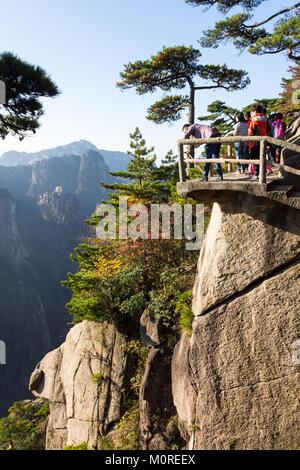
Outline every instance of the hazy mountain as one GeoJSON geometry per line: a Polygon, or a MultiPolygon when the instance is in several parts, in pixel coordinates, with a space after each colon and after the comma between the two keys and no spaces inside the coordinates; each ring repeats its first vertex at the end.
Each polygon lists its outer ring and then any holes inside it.
{"type": "Polygon", "coordinates": [[[108,167],[113,171],[117,171],[122,169],[127,170],[128,164],[130,160],[131,157],[127,154],[122,152],[116,151],[109,151],[101,149],[98,151],[102,154],[105,161],[108,167]]]}
{"type": "Polygon", "coordinates": [[[71,262],[69,255],[78,244],[83,236],[88,234],[89,228],[84,222],[95,209],[96,205],[106,198],[106,191],[99,185],[100,181],[111,183],[115,181],[109,174],[109,169],[100,152],[90,149],[82,155],[51,157],[29,165],[9,167],[0,166],[0,340],[5,341],[7,349],[7,365],[0,365],[0,416],[6,413],[13,401],[31,396],[27,389],[28,383],[28,374],[47,351],[58,346],[66,335],[71,319],[65,307],[72,293],[61,286],[60,281],[67,278],[67,272],[76,270],[76,264],[71,262]]]}
{"type": "MultiPolygon", "coordinates": [[[[57,158],[76,155],[81,156],[90,150],[98,151],[97,147],[88,141],[80,140],[81,141],[74,142],[64,146],[61,146],[32,153],[14,151],[4,152],[0,158],[0,166],[7,166],[12,167],[20,165],[32,165],[38,161],[47,160],[55,157],[57,158]]],[[[109,168],[114,171],[122,169],[126,169],[130,158],[126,153],[116,151],[100,150],[100,152],[109,168]]]]}

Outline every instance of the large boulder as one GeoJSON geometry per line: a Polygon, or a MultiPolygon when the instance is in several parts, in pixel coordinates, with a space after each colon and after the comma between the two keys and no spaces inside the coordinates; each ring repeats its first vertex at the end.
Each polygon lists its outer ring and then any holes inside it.
{"type": "Polygon", "coordinates": [[[300,366],[293,358],[295,341],[299,338],[300,282],[300,211],[264,199],[239,195],[234,202],[225,195],[223,202],[214,206],[210,223],[200,257],[194,291],[193,311],[195,315],[192,338],[188,341],[185,337],[177,347],[173,356],[172,379],[173,396],[179,417],[180,428],[192,449],[297,449],[300,444],[297,431],[300,366]]]}
{"type": "Polygon", "coordinates": [[[50,400],[50,415],[47,429],[46,448],[61,450],[70,445],[76,446],[85,441],[90,449],[96,449],[99,436],[107,431],[109,427],[120,419],[123,386],[126,363],[126,354],[123,347],[124,337],[110,324],[84,321],[72,328],[68,334],[62,346],[46,355],[38,365],[31,378],[31,389],[35,396],[50,400]]]}
{"type": "Polygon", "coordinates": [[[183,334],[180,340],[175,347],[174,350],[172,362],[172,389],[173,399],[180,419],[178,424],[181,435],[187,444],[190,441],[189,445],[192,449],[192,441],[191,437],[194,433],[195,408],[196,402],[196,394],[194,389],[192,386],[192,377],[189,372],[190,370],[189,358],[190,352],[190,338],[185,334],[183,334]]]}
{"type": "Polygon", "coordinates": [[[270,276],[279,269],[295,260],[300,255],[300,215],[299,210],[264,199],[250,196],[239,193],[234,199],[224,196],[222,204],[214,204],[211,219],[200,255],[193,295],[193,310],[196,317],[233,296],[238,295],[266,276],[270,276]]]}

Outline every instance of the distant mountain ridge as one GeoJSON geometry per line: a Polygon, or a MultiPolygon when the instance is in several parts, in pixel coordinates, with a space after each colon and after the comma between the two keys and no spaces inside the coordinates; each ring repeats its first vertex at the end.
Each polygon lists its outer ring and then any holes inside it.
{"type": "Polygon", "coordinates": [[[96,151],[101,153],[106,163],[110,170],[115,171],[126,169],[130,160],[130,156],[124,152],[103,150],[103,149],[99,150],[95,145],[88,141],[84,140],[79,140],[66,145],[31,153],[14,151],[10,151],[3,153],[0,157],[0,166],[7,166],[12,167],[22,165],[32,165],[38,161],[47,160],[55,157],[57,158],[76,155],[81,156],[90,150],[96,151]]]}

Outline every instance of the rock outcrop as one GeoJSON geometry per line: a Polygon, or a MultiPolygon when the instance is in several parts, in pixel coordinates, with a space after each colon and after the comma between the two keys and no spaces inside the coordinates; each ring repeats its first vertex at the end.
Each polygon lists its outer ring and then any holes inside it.
{"type": "MultiPolygon", "coordinates": [[[[299,189],[300,181],[299,183],[300,169],[299,153],[295,152],[285,149],[282,150],[281,157],[281,163],[280,172],[282,177],[284,178],[285,182],[295,186],[299,189]],[[288,166],[296,170],[294,173],[290,172],[288,166]]],[[[299,114],[290,125],[286,135],[288,142],[295,144],[300,145],[300,119],[299,114]]]]}
{"type": "Polygon", "coordinates": [[[299,417],[299,391],[300,365],[293,361],[293,344],[299,338],[300,238],[300,211],[263,199],[237,193],[233,196],[222,193],[222,201],[214,205],[211,220],[200,256],[193,296],[193,309],[195,316],[192,339],[183,338],[174,351],[172,369],[172,388],[182,433],[189,442],[190,449],[299,449],[299,436],[297,432],[297,424],[299,417]]]}
{"type": "MultiPolygon", "coordinates": [[[[300,444],[298,432],[299,410],[300,346],[299,354],[295,354],[295,345],[299,345],[300,231],[300,209],[268,199],[236,191],[225,190],[217,194],[208,229],[200,255],[193,293],[193,305],[194,319],[192,336],[183,335],[172,352],[170,339],[156,317],[146,310],[141,319],[141,339],[150,347],[140,390],[139,402],[140,422],[140,447],[145,450],[161,450],[173,448],[186,448],[192,450],[209,450],[250,449],[265,450],[298,449],[300,444]]],[[[111,325],[84,321],[72,328],[62,346],[48,354],[38,365],[31,378],[31,391],[38,397],[50,400],[50,416],[47,428],[47,449],[63,449],[67,446],[87,442],[89,449],[97,449],[99,437],[109,435],[122,416],[122,403],[124,388],[129,379],[125,337],[111,325]]]]}
{"type": "Polygon", "coordinates": [[[66,446],[77,445],[86,442],[89,449],[96,449],[99,436],[108,432],[111,426],[120,419],[121,412],[124,377],[126,365],[126,353],[124,349],[124,338],[115,329],[112,325],[105,323],[101,324],[93,322],[84,321],[71,329],[62,346],[46,355],[38,365],[31,378],[31,391],[35,396],[49,400],[50,408],[50,415],[46,432],[46,450],[63,450],[66,446]]]}
{"type": "Polygon", "coordinates": [[[190,338],[184,333],[175,347],[172,360],[172,392],[174,404],[176,408],[179,419],[178,425],[180,433],[186,444],[189,443],[187,447],[193,449],[193,440],[194,430],[193,428],[195,415],[196,393],[192,385],[191,378],[189,372],[190,367],[189,360],[189,356],[190,346],[189,348],[190,338]]]}
{"type": "Polygon", "coordinates": [[[140,389],[139,403],[140,423],[140,448],[143,450],[163,450],[170,449],[171,445],[175,443],[181,446],[185,444],[179,433],[176,413],[172,393],[171,367],[172,359],[172,349],[169,345],[160,322],[153,314],[146,310],[142,316],[140,321],[141,331],[141,339],[146,345],[150,346],[140,389]]]}

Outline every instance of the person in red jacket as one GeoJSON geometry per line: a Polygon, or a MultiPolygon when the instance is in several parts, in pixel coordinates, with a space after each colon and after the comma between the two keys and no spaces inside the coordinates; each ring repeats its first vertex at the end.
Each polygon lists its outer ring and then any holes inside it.
{"type": "MultiPolygon", "coordinates": [[[[248,127],[248,136],[264,136],[271,135],[272,128],[269,120],[265,114],[263,107],[259,104],[255,104],[251,110],[251,120],[248,127]]],[[[249,142],[250,154],[250,159],[259,159],[260,153],[260,142],[249,142]]],[[[259,165],[255,165],[255,179],[258,179],[259,171],[259,165]]]]}

